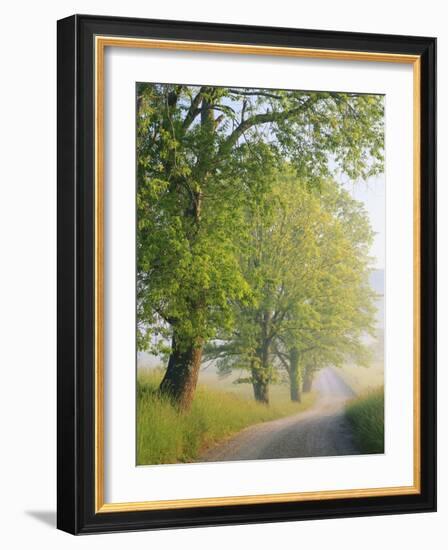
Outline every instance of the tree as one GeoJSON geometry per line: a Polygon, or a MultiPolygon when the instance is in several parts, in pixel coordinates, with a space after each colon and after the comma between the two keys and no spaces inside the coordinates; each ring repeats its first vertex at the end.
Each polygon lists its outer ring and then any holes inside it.
{"type": "Polygon", "coordinates": [[[366,177],[383,169],[383,102],[379,96],[332,93],[220,88],[200,86],[138,84],[137,91],[137,285],[138,348],[169,355],[168,366],[160,390],[171,397],[184,410],[190,406],[195,390],[204,344],[215,337],[218,330],[234,326],[234,303],[247,303],[254,298],[239,266],[238,256],[248,230],[246,211],[264,190],[265,178],[256,177],[288,157],[296,172],[310,188],[337,168],[353,178],[366,177]]]}
{"type": "Polygon", "coordinates": [[[335,364],[349,356],[366,354],[362,339],[363,335],[371,330],[374,317],[374,295],[369,285],[369,250],[372,234],[366,215],[361,205],[331,181],[323,182],[319,191],[311,192],[299,182],[289,166],[285,166],[282,172],[277,173],[271,194],[263,198],[268,208],[261,207],[254,215],[250,245],[246,249],[247,256],[242,259],[243,271],[255,298],[255,306],[239,306],[237,329],[226,336],[222,334],[218,343],[208,347],[208,356],[219,360],[223,368],[236,366],[248,369],[251,376],[245,380],[253,384],[255,400],[269,403],[269,384],[275,379],[278,362],[283,366],[289,377],[291,399],[299,402],[302,372],[305,365],[318,360],[335,364]]]}
{"type": "Polygon", "coordinates": [[[317,321],[308,326],[304,324],[300,314],[294,307],[290,311],[285,329],[280,335],[276,350],[277,355],[289,374],[292,400],[300,400],[300,381],[309,391],[313,373],[322,366],[330,364],[339,366],[348,358],[355,360],[360,364],[368,364],[370,353],[364,342],[365,335],[373,333],[375,309],[374,301],[376,296],[370,286],[369,277],[371,270],[369,252],[373,236],[366,213],[360,203],[354,200],[343,190],[327,182],[320,194],[321,208],[329,215],[327,228],[321,226],[318,230],[322,237],[316,267],[315,275],[318,279],[317,286],[311,287],[318,289],[317,294],[307,294],[307,302],[313,308],[317,321]],[[287,349],[287,354],[281,352],[282,347],[287,349]]]}

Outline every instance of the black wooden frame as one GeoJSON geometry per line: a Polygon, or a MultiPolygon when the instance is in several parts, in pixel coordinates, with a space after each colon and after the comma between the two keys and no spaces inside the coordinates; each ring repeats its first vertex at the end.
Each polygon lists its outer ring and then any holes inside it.
{"type": "Polygon", "coordinates": [[[77,15],[58,21],[58,403],[58,506],[57,527],[73,534],[148,529],[281,521],[431,511],[436,509],[436,211],[435,203],[436,195],[436,39],[432,38],[305,30],[77,15]],[[238,505],[180,509],[105,513],[95,514],[94,503],[94,193],[94,63],[93,48],[95,35],[199,41],[420,55],[421,61],[421,391],[421,493],[412,495],[352,498],[317,501],[238,505]]]}

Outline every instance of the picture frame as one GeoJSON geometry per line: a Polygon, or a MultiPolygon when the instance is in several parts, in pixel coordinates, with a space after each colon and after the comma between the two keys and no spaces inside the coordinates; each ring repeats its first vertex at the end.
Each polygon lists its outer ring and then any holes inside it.
{"type": "Polygon", "coordinates": [[[57,528],[73,534],[284,521],[436,511],[436,241],[436,42],[434,38],[214,24],[78,15],[58,21],[58,410],[57,528]],[[216,497],[152,499],[150,495],[141,501],[109,502],[105,497],[105,426],[108,422],[104,388],[105,357],[104,346],[105,302],[108,298],[103,284],[107,269],[103,254],[108,245],[104,219],[107,206],[107,191],[104,159],[108,110],[103,102],[106,79],[105,52],[108,48],[184,52],[256,59],[267,55],[273,67],[284,58],[335,61],[338,67],[351,62],[412,66],[413,138],[413,165],[407,168],[413,172],[413,320],[412,405],[413,483],[405,486],[385,486],[307,491],[288,491],[235,496],[231,494],[216,497]]]}

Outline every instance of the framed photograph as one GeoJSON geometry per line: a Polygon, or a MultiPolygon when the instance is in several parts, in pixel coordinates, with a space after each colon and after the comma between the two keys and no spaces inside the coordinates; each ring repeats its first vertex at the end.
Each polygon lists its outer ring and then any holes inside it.
{"type": "Polygon", "coordinates": [[[436,331],[435,164],[435,38],[427,38],[74,15],[58,22],[58,527],[72,534],[432,511],[436,508],[435,398],[436,331]]]}

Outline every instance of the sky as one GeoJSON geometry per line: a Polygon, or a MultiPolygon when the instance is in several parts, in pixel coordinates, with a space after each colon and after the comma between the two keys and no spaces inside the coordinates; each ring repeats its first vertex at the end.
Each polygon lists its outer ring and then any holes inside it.
{"type": "Polygon", "coordinates": [[[374,259],[374,268],[379,269],[385,269],[385,177],[383,173],[381,176],[371,178],[365,182],[354,182],[343,183],[344,187],[351,195],[356,200],[363,202],[368,213],[373,231],[375,232],[375,236],[371,251],[371,254],[374,259]]]}

